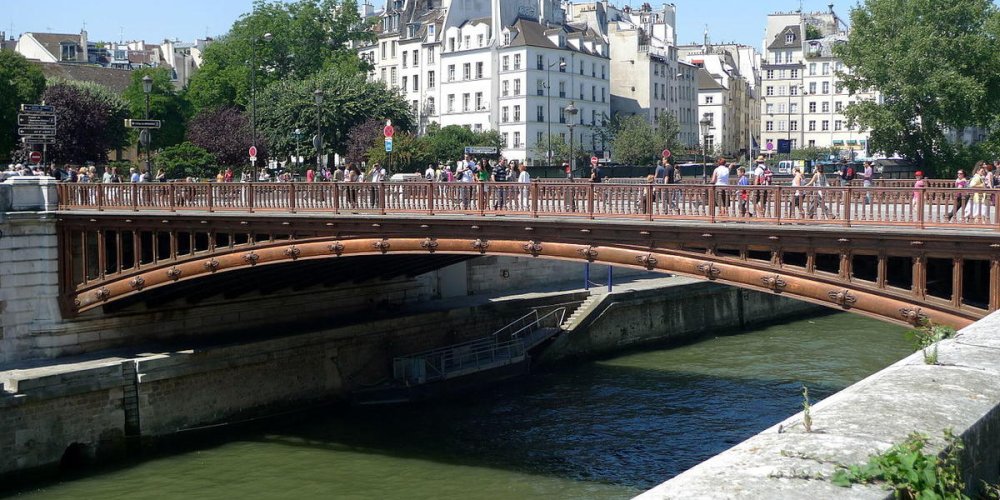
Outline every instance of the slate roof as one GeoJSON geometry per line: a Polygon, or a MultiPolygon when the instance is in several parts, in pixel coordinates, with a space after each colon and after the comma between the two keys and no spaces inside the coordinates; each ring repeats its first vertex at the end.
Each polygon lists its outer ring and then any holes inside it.
{"type": "Polygon", "coordinates": [[[716,90],[725,89],[725,87],[715,80],[713,76],[707,70],[699,69],[698,74],[698,78],[699,90],[716,90]]]}
{"type": "MultiPolygon", "coordinates": [[[[592,30],[588,29],[582,30],[573,26],[548,28],[537,22],[520,18],[509,28],[512,34],[510,46],[529,46],[554,49],[560,48],[547,37],[563,31],[567,39],[592,40],[596,43],[604,40],[592,30]]],[[[569,44],[563,49],[601,57],[607,58],[582,46],[581,42],[579,49],[569,44]]]]}
{"type": "Polygon", "coordinates": [[[61,46],[63,42],[72,42],[82,49],[80,34],[37,33],[32,32],[32,37],[40,44],[53,56],[58,60],[61,56],[61,46]]]}
{"type": "Polygon", "coordinates": [[[775,38],[767,48],[769,50],[794,49],[802,47],[802,38],[801,27],[798,25],[791,25],[780,31],[775,38]],[[790,33],[794,35],[794,39],[792,43],[786,43],[786,35],[790,33]]]}
{"type": "Polygon", "coordinates": [[[121,95],[131,82],[132,72],[127,70],[109,68],[93,65],[70,63],[44,63],[31,61],[39,67],[46,78],[57,78],[74,81],[81,81],[98,83],[109,88],[113,91],[121,95]]]}

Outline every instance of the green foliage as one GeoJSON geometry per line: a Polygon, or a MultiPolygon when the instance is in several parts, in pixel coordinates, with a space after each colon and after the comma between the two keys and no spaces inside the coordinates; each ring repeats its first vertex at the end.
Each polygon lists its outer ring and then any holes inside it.
{"type": "MultiPolygon", "coordinates": [[[[168,178],[173,179],[190,177],[201,178],[211,178],[215,176],[217,168],[216,157],[205,150],[189,142],[183,142],[179,144],[165,148],[155,156],[155,162],[158,168],[163,168],[168,178]]],[[[127,168],[119,171],[128,172],[127,168]]]]}
{"type": "MultiPolygon", "coordinates": [[[[145,102],[146,96],[143,89],[142,78],[148,75],[153,79],[152,91],[149,96],[150,104],[149,119],[161,119],[161,129],[151,130],[151,149],[157,149],[178,144],[184,140],[185,128],[189,110],[189,106],[184,97],[175,91],[171,78],[170,70],[166,68],[148,68],[132,71],[131,80],[123,95],[128,104],[130,116],[136,120],[145,117],[145,102]]],[[[133,132],[134,141],[138,139],[138,134],[133,132]]]]}
{"type": "Polygon", "coordinates": [[[388,173],[423,173],[426,166],[432,160],[428,153],[426,141],[407,132],[395,134],[392,154],[390,162],[384,146],[384,139],[379,136],[368,153],[368,164],[377,163],[387,168],[388,173]]]}
{"type": "Polygon", "coordinates": [[[926,169],[935,169],[949,163],[953,147],[944,136],[944,130],[989,125],[1000,112],[1000,53],[994,49],[1000,33],[1000,15],[996,6],[990,0],[866,0],[851,12],[851,38],[834,49],[850,70],[850,74],[839,74],[850,93],[879,91],[883,101],[862,100],[848,106],[844,112],[850,122],[871,129],[870,147],[889,153],[897,152],[919,163],[926,169]]]}
{"type": "Polygon", "coordinates": [[[0,52],[0,161],[5,163],[11,153],[17,146],[17,116],[21,104],[27,104],[38,103],[45,88],[45,78],[37,65],[31,63],[17,52],[6,50],[0,52]]]}
{"type": "Polygon", "coordinates": [[[679,124],[674,116],[666,113],[659,115],[655,129],[643,116],[635,115],[620,118],[613,125],[612,152],[614,161],[627,164],[640,165],[654,164],[659,161],[662,150],[680,151],[681,147],[677,137],[679,130],[679,124]]]}
{"type": "Polygon", "coordinates": [[[236,106],[249,109],[251,98],[251,69],[256,65],[256,89],[259,91],[279,79],[305,79],[324,70],[336,69],[357,74],[367,70],[368,66],[359,59],[348,43],[372,40],[372,36],[367,23],[360,17],[355,0],[300,0],[289,3],[275,1],[255,0],[254,11],[238,19],[227,34],[206,48],[203,65],[190,84],[190,98],[196,109],[236,106]],[[262,40],[265,33],[272,34],[271,41],[262,40]]]}
{"type": "Polygon", "coordinates": [[[544,161],[547,157],[549,147],[551,146],[552,156],[551,165],[557,165],[568,161],[569,155],[569,143],[557,134],[552,134],[541,141],[535,143],[532,149],[533,156],[544,161]]]}
{"type": "Polygon", "coordinates": [[[814,40],[819,39],[823,37],[822,33],[818,27],[813,25],[806,25],[806,40],[814,40]]]}
{"type": "Polygon", "coordinates": [[[470,146],[496,147],[500,154],[503,150],[503,141],[498,131],[475,132],[461,126],[452,125],[440,129],[433,123],[428,129],[426,134],[421,138],[426,144],[427,153],[430,161],[445,162],[452,162],[462,158],[464,154],[464,148],[470,146]]]}
{"type": "MultiPolygon", "coordinates": [[[[351,128],[369,118],[391,119],[397,131],[406,131],[412,128],[413,122],[409,106],[398,91],[388,89],[383,82],[369,82],[363,74],[347,74],[335,69],[320,72],[303,80],[291,79],[279,80],[268,86],[258,97],[258,137],[266,144],[273,156],[284,156],[295,154],[296,142],[291,132],[297,128],[305,129],[311,136],[316,131],[317,107],[314,101],[314,91],[320,89],[324,91],[324,100],[320,108],[319,119],[324,138],[323,153],[335,152],[340,153],[345,152],[344,144],[351,128]]],[[[311,140],[303,140],[300,152],[305,156],[316,156],[311,140]]]]}
{"type": "Polygon", "coordinates": [[[128,135],[123,122],[128,115],[128,105],[118,94],[97,83],[54,80],[49,82],[43,94],[43,100],[55,107],[58,127],[56,144],[48,148],[50,159],[55,162],[65,162],[82,163],[90,161],[103,164],[108,158],[108,152],[126,146],[128,135]]]}
{"type": "Polygon", "coordinates": [[[965,485],[961,475],[959,454],[963,448],[962,441],[949,430],[945,430],[946,454],[942,457],[926,453],[927,436],[917,433],[911,434],[906,441],[893,447],[881,454],[872,456],[866,465],[854,465],[844,469],[840,469],[832,476],[832,482],[837,486],[848,487],[854,483],[884,482],[894,491],[896,498],[933,499],[969,499],[963,492],[965,485]]]}
{"type": "Polygon", "coordinates": [[[937,343],[942,340],[953,337],[956,332],[953,328],[947,326],[934,324],[929,322],[926,322],[918,328],[908,332],[908,336],[914,344],[917,350],[922,350],[926,364],[938,364],[938,354],[937,343]]]}

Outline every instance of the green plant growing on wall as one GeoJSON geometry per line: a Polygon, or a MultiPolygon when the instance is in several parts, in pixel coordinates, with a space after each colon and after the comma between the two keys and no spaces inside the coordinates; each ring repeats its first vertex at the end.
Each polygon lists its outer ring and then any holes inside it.
{"type": "Polygon", "coordinates": [[[806,432],[808,433],[812,432],[812,426],[811,407],[809,399],[808,390],[809,389],[805,386],[802,387],[803,407],[803,426],[806,432]]]}
{"type": "Polygon", "coordinates": [[[928,440],[927,436],[919,433],[913,433],[903,442],[892,447],[883,453],[871,456],[867,464],[838,469],[831,478],[834,485],[849,488],[852,484],[885,483],[894,491],[895,498],[914,499],[969,499],[963,492],[965,485],[960,470],[960,461],[959,454],[964,447],[961,439],[954,435],[950,429],[945,429],[944,434],[946,449],[944,456],[934,455],[924,451],[928,440]]]}
{"type": "Polygon", "coordinates": [[[938,354],[937,343],[942,340],[950,338],[954,336],[956,332],[954,328],[929,322],[925,322],[917,328],[908,332],[908,335],[914,343],[916,349],[922,351],[924,356],[924,360],[926,364],[938,364],[938,354]]]}

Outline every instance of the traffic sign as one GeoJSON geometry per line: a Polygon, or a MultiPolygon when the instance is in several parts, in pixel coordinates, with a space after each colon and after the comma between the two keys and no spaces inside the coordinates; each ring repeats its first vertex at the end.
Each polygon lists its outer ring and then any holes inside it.
{"type": "Polygon", "coordinates": [[[55,137],[51,136],[45,137],[32,136],[22,137],[22,141],[24,144],[37,145],[55,145],[56,141],[55,137]]]}
{"type": "Polygon", "coordinates": [[[129,119],[125,119],[125,125],[127,128],[144,129],[159,129],[161,126],[161,120],[149,120],[129,119]]]}
{"type": "Polygon", "coordinates": [[[256,157],[257,155],[257,148],[254,146],[250,146],[249,150],[248,152],[250,157],[256,157]]]}
{"type": "Polygon", "coordinates": [[[42,159],[42,153],[37,151],[33,151],[29,153],[29,157],[28,157],[30,162],[36,164],[40,163],[42,159]]]}
{"type": "Polygon", "coordinates": [[[56,126],[56,116],[53,114],[47,114],[23,113],[18,115],[18,126],[24,127],[45,126],[56,126]]]}
{"type": "Polygon", "coordinates": [[[766,150],[771,151],[774,149],[774,144],[770,141],[768,141],[766,145],[766,150]]]}
{"type": "Polygon", "coordinates": [[[390,125],[386,125],[383,129],[383,133],[386,138],[390,138],[393,137],[394,133],[394,128],[390,125]]]}
{"type": "Polygon", "coordinates": [[[35,104],[21,104],[20,111],[23,112],[27,112],[38,113],[36,112],[52,113],[55,111],[54,106],[49,105],[35,104]]]}
{"type": "Polygon", "coordinates": [[[590,161],[593,166],[597,166],[599,161],[598,157],[596,156],[592,156],[590,160],[590,161]]]}
{"type": "Polygon", "coordinates": [[[670,158],[671,154],[670,150],[668,149],[664,149],[662,152],[662,157],[665,158],[670,158]]]}
{"type": "Polygon", "coordinates": [[[385,139],[385,151],[388,152],[392,152],[393,148],[393,141],[391,136],[387,136],[385,139]]]}
{"type": "Polygon", "coordinates": [[[497,154],[497,147],[464,147],[464,154],[497,154]]]}
{"type": "Polygon", "coordinates": [[[18,135],[25,136],[53,136],[57,133],[54,125],[52,126],[37,126],[30,128],[18,128],[18,135]]]}

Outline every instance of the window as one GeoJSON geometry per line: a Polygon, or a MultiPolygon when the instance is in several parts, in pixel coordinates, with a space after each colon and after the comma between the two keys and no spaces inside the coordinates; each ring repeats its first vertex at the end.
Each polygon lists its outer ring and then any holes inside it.
{"type": "Polygon", "coordinates": [[[823,102],[821,106],[822,108],[822,112],[825,113],[829,113],[830,109],[829,104],[829,102],[823,102]]]}
{"type": "Polygon", "coordinates": [[[580,75],[584,75],[584,64],[582,60],[579,63],[579,73],[580,75]]]}
{"type": "Polygon", "coordinates": [[[418,111],[419,104],[418,100],[412,100],[411,103],[411,110],[415,115],[418,111]]]}
{"type": "Polygon", "coordinates": [[[601,79],[606,79],[605,68],[605,67],[602,63],[601,68],[601,79]]]}
{"type": "Polygon", "coordinates": [[[464,63],[463,66],[463,79],[466,80],[470,80],[471,78],[471,63],[464,63]]]}
{"type": "Polygon", "coordinates": [[[517,105],[513,106],[513,121],[516,122],[520,122],[521,120],[521,107],[520,105],[517,105]]]}
{"type": "Polygon", "coordinates": [[[430,64],[434,63],[435,59],[434,54],[435,52],[433,48],[428,48],[427,53],[427,63],[430,64]]]}
{"type": "Polygon", "coordinates": [[[465,35],[463,38],[463,43],[462,48],[467,49],[471,48],[471,35],[465,35]]]}
{"type": "Polygon", "coordinates": [[[789,122],[789,130],[792,131],[797,131],[798,129],[798,121],[793,120],[789,122]]]}
{"type": "Polygon", "coordinates": [[[799,77],[799,70],[797,69],[791,69],[790,72],[790,78],[793,79],[798,79],[799,77]]]}
{"type": "Polygon", "coordinates": [[[414,74],[413,78],[413,82],[412,91],[414,92],[418,92],[419,90],[419,76],[414,74]]]}
{"type": "Polygon", "coordinates": [[[387,58],[387,42],[382,42],[381,45],[381,57],[383,60],[387,58]]]}
{"type": "Polygon", "coordinates": [[[455,38],[451,37],[449,37],[448,42],[449,52],[453,52],[456,50],[455,43],[455,38]]]}
{"type": "Polygon", "coordinates": [[[435,88],[435,72],[433,71],[428,71],[427,76],[427,86],[430,90],[431,89],[435,88]]]}
{"type": "Polygon", "coordinates": [[[521,55],[519,54],[515,54],[514,56],[513,69],[517,70],[521,69],[521,55]]]}
{"type": "Polygon", "coordinates": [[[795,85],[791,85],[789,89],[789,95],[793,96],[797,96],[799,88],[795,85]]]}
{"type": "Polygon", "coordinates": [[[506,147],[504,148],[509,147],[509,134],[505,132],[501,134],[503,146],[506,147]]]}
{"type": "Polygon", "coordinates": [[[829,131],[829,128],[830,124],[829,120],[823,120],[822,122],[822,126],[821,130],[824,131],[829,131]]]}
{"type": "Polygon", "coordinates": [[[816,146],[816,141],[814,140],[809,140],[808,142],[808,146],[811,148],[815,148],[816,146]]]}
{"type": "Polygon", "coordinates": [[[560,56],[559,61],[560,65],[559,66],[559,72],[564,73],[565,73],[565,58],[560,56]]]}
{"type": "Polygon", "coordinates": [[[426,106],[426,110],[427,114],[431,115],[435,115],[436,114],[435,109],[435,101],[434,97],[428,97],[427,99],[426,106]]]}
{"type": "Polygon", "coordinates": [[[470,111],[470,94],[464,92],[463,97],[463,111],[466,112],[470,111]]]}
{"type": "Polygon", "coordinates": [[[816,82],[810,82],[809,85],[809,93],[812,94],[816,94],[817,92],[817,86],[816,82]]]}
{"type": "Polygon", "coordinates": [[[455,96],[454,94],[450,94],[448,95],[447,96],[447,112],[450,113],[454,112],[455,96]]]}
{"type": "Polygon", "coordinates": [[[815,63],[810,63],[809,66],[809,76],[816,76],[817,72],[817,64],[815,63]]]}
{"type": "Polygon", "coordinates": [[[521,134],[519,131],[515,131],[513,136],[514,138],[514,147],[517,148],[521,148],[525,145],[521,143],[521,134]]]}
{"type": "Polygon", "coordinates": [[[835,103],[835,111],[839,113],[843,111],[843,102],[838,101],[838,102],[835,103]]]}
{"type": "Polygon", "coordinates": [[[561,98],[566,98],[565,83],[566,82],[560,81],[558,85],[558,90],[560,99],[561,98]]]}
{"type": "Polygon", "coordinates": [[[817,109],[816,102],[810,102],[808,106],[809,108],[809,112],[811,113],[815,113],[817,109]]]}
{"type": "Polygon", "coordinates": [[[786,113],[786,104],[784,103],[779,103],[778,106],[778,112],[779,114],[783,114],[786,113]]]}
{"type": "Polygon", "coordinates": [[[584,86],[582,82],[579,87],[579,99],[582,100],[584,99],[584,86]]]}
{"type": "Polygon", "coordinates": [[[381,78],[380,78],[383,82],[387,81],[386,74],[386,68],[382,68],[381,71],[381,78]]]}
{"type": "Polygon", "coordinates": [[[592,86],[591,89],[591,91],[592,101],[596,102],[596,86],[592,86]]]}
{"type": "Polygon", "coordinates": [[[536,81],[536,95],[540,96],[544,96],[545,83],[544,81],[540,79],[536,81]]]}
{"type": "Polygon", "coordinates": [[[774,130],[774,122],[772,121],[766,121],[765,124],[765,130],[769,132],[774,130]]]}
{"type": "Polygon", "coordinates": [[[447,69],[448,73],[448,81],[454,81],[455,79],[455,65],[449,65],[447,69]]]}
{"type": "Polygon", "coordinates": [[[606,102],[606,90],[603,86],[601,89],[601,101],[602,103],[606,102]]]}
{"type": "Polygon", "coordinates": [[[830,91],[830,83],[825,81],[823,82],[822,83],[822,94],[828,94],[830,91]]]}
{"type": "Polygon", "coordinates": [[[521,94],[521,81],[520,79],[516,79],[514,80],[513,91],[513,95],[516,96],[520,96],[521,94]]]}
{"type": "Polygon", "coordinates": [[[394,40],[391,44],[391,57],[394,58],[396,57],[397,42],[395,41],[394,40]]]}
{"type": "Polygon", "coordinates": [[[502,61],[502,70],[504,71],[508,71],[509,69],[509,63],[510,57],[508,56],[503,56],[502,61]]]}
{"type": "Polygon", "coordinates": [[[816,131],[816,121],[814,120],[810,120],[808,123],[808,130],[812,132],[812,131],[816,131]]]}
{"type": "Polygon", "coordinates": [[[509,45],[511,41],[511,36],[509,32],[504,32],[503,37],[503,45],[509,45]]]}
{"type": "Polygon", "coordinates": [[[713,104],[714,102],[714,96],[706,96],[705,99],[705,104],[713,104]]]}
{"type": "Polygon", "coordinates": [[[393,66],[390,70],[390,82],[392,86],[395,86],[397,81],[397,69],[393,66]]]}
{"type": "Polygon", "coordinates": [[[536,69],[541,70],[545,69],[544,64],[544,59],[543,55],[537,55],[536,58],[536,69]]]}
{"type": "Polygon", "coordinates": [[[484,71],[484,63],[482,62],[477,62],[476,65],[476,78],[479,79],[483,78],[484,71]]]}
{"type": "Polygon", "coordinates": [[[592,61],[591,68],[591,75],[592,77],[596,77],[596,63],[593,63],[592,61]]]}
{"type": "Polygon", "coordinates": [[[788,44],[794,43],[795,39],[795,35],[792,33],[787,33],[785,37],[785,43],[788,44]]]}
{"type": "Polygon", "coordinates": [[[782,120],[781,119],[778,123],[778,130],[781,131],[785,131],[786,129],[786,121],[782,120]]]}
{"type": "Polygon", "coordinates": [[[408,66],[408,52],[403,50],[402,55],[402,67],[405,68],[408,66]]]}
{"type": "Polygon", "coordinates": [[[509,95],[509,81],[505,80],[503,81],[502,82],[502,96],[506,97],[507,96],[509,95]]]}
{"type": "Polygon", "coordinates": [[[765,75],[765,79],[774,79],[774,70],[766,70],[765,75]]]}
{"type": "Polygon", "coordinates": [[[836,120],[834,123],[834,130],[837,131],[841,131],[843,128],[843,121],[841,120],[836,120]]]}
{"type": "Polygon", "coordinates": [[[478,111],[482,111],[486,109],[484,105],[483,104],[483,93],[478,91],[475,95],[475,109],[478,111]]]}
{"type": "Polygon", "coordinates": [[[477,39],[478,47],[482,47],[484,44],[484,36],[483,34],[479,34],[477,37],[477,39]]]}
{"type": "Polygon", "coordinates": [[[789,106],[789,113],[797,113],[799,109],[798,103],[790,103],[789,106]]]}
{"type": "Polygon", "coordinates": [[[506,105],[501,108],[501,122],[506,124],[509,120],[509,109],[506,105]]]}
{"type": "Polygon", "coordinates": [[[536,107],[536,121],[540,122],[544,122],[544,106],[540,105],[536,107]]]}
{"type": "Polygon", "coordinates": [[[793,52],[792,50],[788,50],[786,51],[785,52],[785,63],[789,63],[793,62],[793,52]]]}
{"type": "Polygon", "coordinates": [[[769,114],[773,114],[774,112],[774,104],[770,103],[767,103],[765,107],[766,107],[766,113],[769,114]]]}
{"type": "Polygon", "coordinates": [[[825,76],[830,74],[830,63],[828,62],[824,62],[821,67],[822,75],[825,76]]]}
{"type": "Polygon", "coordinates": [[[427,26],[427,31],[428,39],[429,39],[433,40],[435,36],[436,27],[434,24],[430,24],[428,25],[427,26]]]}
{"type": "Polygon", "coordinates": [[[419,50],[414,50],[412,53],[412,66],[414,67],[418,67],[419,65],[419,50]]]}
{"type": "Polygon", "coordinates": [[[591,121],[590,125],[592,126],[596,125],[596,110],[591,110],[591,121]]]}
{"type": "Polygon", "coordinates": [[[765,89],[765,95],[768,96],[774,96],[774,87],[772,86],[767,86],[765,89]]]}

